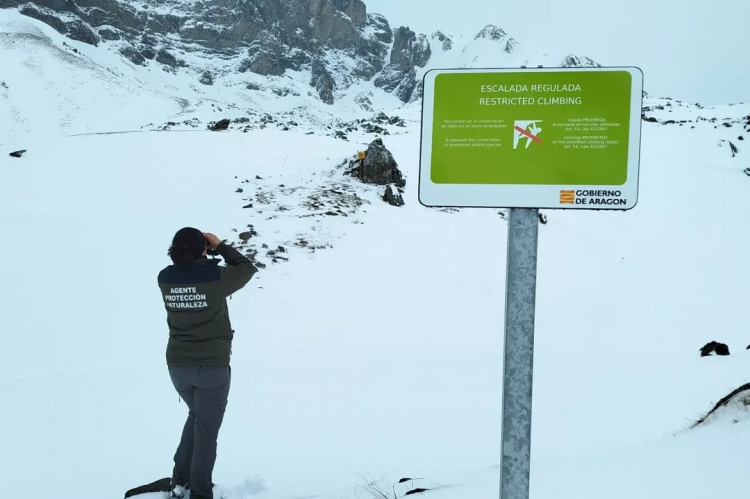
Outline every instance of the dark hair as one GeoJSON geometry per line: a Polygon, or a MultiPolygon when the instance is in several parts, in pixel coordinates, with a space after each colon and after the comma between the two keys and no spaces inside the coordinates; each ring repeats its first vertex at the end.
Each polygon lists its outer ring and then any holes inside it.
{"type": "Polygon", "coordinates": [[[185,227],[177,232],[174,237],[171,246],[167,252],[174,264],[181,265],[186,264],[195,259],[201,258],[206,247],[207,243],[203,234],[200,230],[190,227],[185,227]]]}
{"type": "Polygon", "coordinates": [[[189,248],[186,244],[181,244],[177,246],[173,246],[168,250],[168,254],[174,264],[185,264],[189,262],[194,259],[193,255],[189,248]]]}

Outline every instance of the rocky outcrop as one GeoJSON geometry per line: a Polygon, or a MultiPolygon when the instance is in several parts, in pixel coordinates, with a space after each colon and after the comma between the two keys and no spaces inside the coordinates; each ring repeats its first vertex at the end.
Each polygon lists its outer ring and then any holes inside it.
{"type": "MultiPolygon", "coordinates": [[[[366,151],[359,153],[357,159],[348,161],[348,167],[343,174],[355,177],[363,183],[384,186],[380,196],[383,201],[393,206],[399,207],[405,204],[403,196],[406,183],[391,152],[384,145],[382,139],[378,138],[370,143],[366,151]]],[[[340,166],[347,166],[346,161],[340,166]]]]}
{"type": "Polygon", "coordinates": [[[394,93],[402,102],[410,102],[417,87],[416,67],[425,67],[431,55],[431,50],[429,41],[424,33],[418,35],[407,27],[401,27],[396,30],[389,63],[373,81],[374,85],[388,92],[394,93]]]}
{"type": "Polygon", "coordinates": [[[240,72],[248,71],[267,76],[281,76],[287,70],[311,70],[315,59],[316,76],[310,82],[324,101],[330,101],[336,88],[343,89],[356,81],[369,80],[383,69],[393,34],[387,20],[381,15],[368,13],[363,0],[254,0],[237,3],[220,0],[189,2],[145,0],[137,3],[133,0],[36,0],[29,2],[18,0],[0,0],[0,8],[18,7],[21,13],[47,23],[59,32],[75,40],[94,45],[111,43],[120,55],[138,65],[149,65],[152,61],[172,70],[186,66],[186,54],[192,54],[191,60],[206,60],[206,66],[192,68],[200,73],[208,68],[209,60],[222,59],[235,62],[235,69],[240,72]],[[347,64],[321,65],[320,54],[332,53],[348,58],[347,64]]]}
{"type": "Polygon", "coordinates": [[[713,408],[691,425],[689,428],[692,429],[700,425],[705,424],[717,417],[724,409],[734,413],[732,419],[735,423],[739,420],[735,416],[741,411],[746,412],[750,406],[750,382],[737,388],[721,399],[715,404],[713,408]]]}
{"type": "Polygon", "coordinates": [[[31,4],[25,4],[18,9],[20,13],[27,16],[41,21],[49,25],[60,33],[65,35],[74,40],[97,46],[100,41],[100,37],[79,17],[75,13],[67,12],[57,16],[54,10],[42,6],[38,6],[31,4]]]}
{"type": "Polygon", "coordinates": [[[453,45],[453,41],[451,37],[447,35],[440,31],[436,31],[431,35],[431,39],[436,41],[440,43],[443,51],[448,51],[452,49],[453,45]]]}
{"type": "Polygon", "coordinates": [[[475,37],[475,40],[482,39],[497,41],[503,41],[507,39],[507,33],[500,28],[491,24],[487,24],[483,29],[479,31],[475,37]]]}
{"type": "Polygon", "coordinates": [[[326,66],[325,60],[320,56],[313,59],[311,70],[311,78],[310,85],[316,90],[321,101],[329,105],[334,103],[334,95],[333,93],[336,87],[335,80],[326,66]]]}
{"type": "Polygon", "coordinates": [[[393,206],[403,206],[405,203],[402,195],[403,193],[403,189],[399,188],[393,184],[390,184],[386,186],[382,199],[387,203],[393,206]]]}
{"type": "Polygon", "coordinates": [[[385,186],[391,184],[398,188],[404,188],[406,183],[391,152],[384,145],[382,139],[378,138],[371,142],[365,152],[365,157],[352,165],[353,167],[348,173],[355,176],[361,181],[365,183],[385,186]]]}
{"type": "Polygon", "coordinates": [[[478,40],[482,39],[500,43],[503,45],[503,50],[508,53],[511,53],[517,44],[516,40],[508,36],[504,30],[492,24],[489,24],[478,32],[474,39],[478,40]]]}
{"type": "Polygon", "coordinates": [[[208,128],[212,131],[223,131],[228,129],[231,121],[230,119],[223,119],[219,121],[218,122],[209,124],[208,128]]]}
{"type": "MultiPolygon", "coordinates": [[[[416,78],[432,55],[431,40],[440,52],[454,50],[453,38],[438,30],[428,37],[403,26],[393,32],[385,16],[368,12],[363,0],[244,0],[240,2],[225,0],[206,0],[186,2],[179,0],[0,0],[0,8],[18,8],[21,13],[46,23],[69,38],[95,46],[107,47],[134,64],[142,66],[157,64],[166,71],[177,72],[185,68],[204,85],[210,85],[229,72],[250,73],[277,78],[289,71],[309,71],[312,91],[323,103],[332,104],[349,88],[364,81],[370,81],[377,87],[395,95],[405,104],[422,98],[422,83],[416,78]]],[[[495,25],[487,25],[473,38],[500,44],[500,49],[511,54],[517,42],[495,25]]],[[[562,65],[566,67],[601,67],[586,57],[567,56],[562,65]]],[[[372,103],[362,96],[355,102],[366,111],[372,108],[372,103]]],[[[246,83],[248,89],[259,90],[257,83],[246,83]]]]}
{"type": "Polygon", "coordinates": [[[563,59],[560,64],[561,67],[601,67],[600,64],[587,57],[583,57],[570,54],[563,59]]]}
{"type": "Polygon", "coordinates": [[[213,85],[214,81],[214,79],[213,74],[209,71],[204,71],[199,79],[199,82],[204,85],[208,86],[213,85]]]}
{"type": "Polygon", "coordinates": [[[714,341],[712,341],[704,345],[700,350],[700,356],[703,357],[712,355],[714,352],[716,355],[723,356],[730,355],[730,353],[727,345],[725,344],[714,341]]]}

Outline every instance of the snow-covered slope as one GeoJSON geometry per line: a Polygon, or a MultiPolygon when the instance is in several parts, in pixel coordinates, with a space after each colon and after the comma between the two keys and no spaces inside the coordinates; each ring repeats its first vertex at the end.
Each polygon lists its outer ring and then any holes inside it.
{"type": "Polygon", "coordinates": [[[103,43],[96,46],[66,37],[47,24],[22,14],[16,9],[0,9],[0,44],[4,65],[0,72],[0,127],[3,131],[0,141],[37,134],[71,134],[160,128],[169,122],[171,128],[189,129],[225,118],[260,126],[273,118],[275,126],[290,126],[304,130],[340,129],[353,120],[371,117],[374,112],[396,110],[408,101],[414,108],[421,94],[421,76],[429,68],[539,65],[555,66],[597,64],[587,59],[560,55],[555,57],[526,50],[499,28],[487,26],[472,38],[453,37],[437,32],[428,37],[414,34],[406,28],[396,30],[393,50],[383,71],[370,79],[356,77],[358,55],[333,49],[321,56],[320,69],[315,65],[286,70],[280,75],[236,71],[234,59],[206,58],[199,53],[182,54],[190,65],[175,68],[156,62],[135,64],[120,52],[121,44],[103,43]],[[334,105],[321,99],[316,86],[311,84],[322,70],[329,74],[334,105]],[[211,85],[200,83],[201,70],[211,62],[211,85]]]}
{"type": "Polygon", "coordinates": [[[310,88],[291,77],[258,77],[265,91],[248,90],[253,78],[228,79],[219,84],[208,86],[198,84],[186,73],[171,74],[156,67],[141,68],[109,51],[67,39],[42,22],[25,17],[13,10],[0,10],[0,44],[2,48],[4,68],[0,74],[0,124],[4,139],[39,134],[66,134],[136,130],[151,122],[184,121],[197,117],[205,121],[222,119],[228,115],[232,118],[251,117],[260,111],[277,117],[288,116],[307,121],[305,125],[312,126],[338,118],[352,117],[345,106],[314,105],[316,100],[306,95],[310,88]]]}
{"type": "MultiPolygon", "coordinates": [[[[411,489],[428,488],[423,497],[450,499],[497,497],[500,441],[505,220],[496,210],[428,210],[417,202],[419,102],[402,106],[395,96],[369,86],[373,107],[404,120],[346,128],[345,122],[369,115],[342,100],[332,107],[300,94],[277,99],[272,91],[244,98],[230,86],[195,87],[180,75],[122,65],[98,48],[76,45],[45,25],[8,10],[0,11],[3,28],[0,141],[0,229],[5,235],[0,272],[6,358],[0,380],[0,464],[7,498],[46,499],[51,494],[80,499],[118,498],[128,489],[167,475],[186,411],[170,384],[164,363],[166,324],[155,281],[173,232],[185,225],[201,227],[239,244],[241,232],[264,269],[229,302],[235,330],[232,395],[220,439],[216,473],[217,499],[372,499],[377,486],[402,496],[411,489]],[[406,177],[405,206],[395,207],[381,201],[381,187],[365,185],[344,174],[346,162],[380,135],[406,177]],[[205,130],[209,121],[243,115],[251,121],[221,134],[205,130]],[[165,121],[194,119],[202,124],[155,132],[165,121]],[[347,141],[336,137],[337,127],[345,129],[347,141]],[[25,148],[19,159],[7,154],[25,148]]],[[[704,108],[670,99],[645,99],[639,205],[628,213],[546,211],[547,224],[541,224],[532,461],[532,499],[742,498],[750,486],[743,464],[750,438],[743,392],[692,428],[723,397],[748,381],[750,307],[747,218],[750,211],[747,140],[750,135],[750,105],[704,108]],[[731,356],[700,358],[697,350],[712,339],[729,345],[731,356]]],[[[503,63],[486,38],[467,41],[464,56],[432,61],[437,65],[503,63]]]]}

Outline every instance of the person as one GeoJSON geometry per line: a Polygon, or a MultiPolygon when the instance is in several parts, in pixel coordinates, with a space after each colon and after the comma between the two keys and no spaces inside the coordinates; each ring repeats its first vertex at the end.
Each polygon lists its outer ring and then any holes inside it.
{"type": "Polygon", "coordinates": [[[181,499],[189,489],[191,499],[213,499],[213,487],[212,476],[216,458],[218,435],[227,405],[231,379],[230,355],[234,332],[231,326],[226,298],[244,287],[258,271],[248,258],[213,234],[186,226],[175,234],[168,254],[173,262],[158,273],[158,281],[166,311],[169,336],[166,351],[166,361],[172,384],[188,408],[188,415],[174,459],[174,466],[170,485],[172,498],[181,499]],[[207,257],[209,251],[222,257],[227,265],[217,265],[221,260],[207,257]]]}

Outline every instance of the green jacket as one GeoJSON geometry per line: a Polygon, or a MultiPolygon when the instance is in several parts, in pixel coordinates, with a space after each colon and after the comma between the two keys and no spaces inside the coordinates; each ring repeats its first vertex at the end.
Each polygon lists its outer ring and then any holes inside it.
{"type": "Polygon", "coordinates": [[[258,270],[251,261],[234,248],[222,242],[216,249],[226,262],[226,266],[219,266],[220,259],[201,258],[184,265],[169,265],[158,274],[158,282],[166,309],[169,337],[166,353],[168,367],[191,366],[228,366],[230,362],[231,346],[234,332],[231,326],[226,298],[245,286],[258,270]]]}

